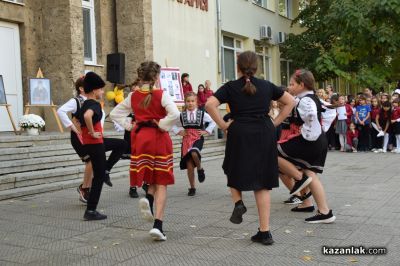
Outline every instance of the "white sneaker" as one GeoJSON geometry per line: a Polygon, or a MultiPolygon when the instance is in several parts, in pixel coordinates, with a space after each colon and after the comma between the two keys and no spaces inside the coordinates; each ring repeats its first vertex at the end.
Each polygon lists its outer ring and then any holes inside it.
{"type": "Polygon", "coordinates": [[[385,135],[386,134],[382,131],[378,131],[380,132],[377,134],[377,137],[381,137],[385,135]]]}
{"type": "Polygon", "coordinates": [[[155,228],[154,228],[149,231],[149,233],[150,235],[154,241],[166,241],[167,239],[167,238],[159,229],[155,228]]]}
{"type": "Polygon", "coordinates": [[[377,153],[383,153],[383,149],[378,149],[373,152],[377,153]]]}
{"type": "Polygon", "coordinates": [[[400,149],[397,149],[395,153],[398,154],[400,154],[400,149]]]}
{"type": "Polygon", "coordinates": [[[374,148],[370,150],[373,152],[376,152],[378,150],[374,148]]]}
{"type": "Polygon", "coordinates": [[[387,150],[382,150],[382,153],[387,153],[387,150]]]}
{"type": "Polygon", "coordinates": [[[149,202],[147,198],[141,198],[139,201],[139,208],[141,215],[143,219],[149,222],[153,222],[154,220],[154,219],[153,215],[151,211],[149,202]]]}
{"type": "Polygon", "coordinates": [[[391,153],[397,153],[397,149],[393,149],[392,148],[391,153]]]}

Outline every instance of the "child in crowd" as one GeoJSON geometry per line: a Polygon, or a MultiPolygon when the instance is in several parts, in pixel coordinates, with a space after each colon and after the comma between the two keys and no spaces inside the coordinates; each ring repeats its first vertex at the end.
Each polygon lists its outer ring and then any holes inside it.
{"type": "Polygon", "coordinates": [[[349,152],[357,152],[358,143],[358,139],[359,133],[354,123],[350,123],[349,128],[349,129],[346,136],[347,136],[346,151],[349,152]]]}
{"type": "Polygon", "coordinates": [[[183,90],[183,93],[184,95],[189,92],[192,92],[193,90],[191,83],[189,81],[189,74],[187,73],[183,73],[181,77],[181,82],[183,90]]]}
{"type": "Polygon", "coordinates": [[[380,133],[380,132],[376,124],[376,118],[380,111],[381,110],[379,102],[377,97],[372,97],[371,102],[371,126],[372,126],[370,131],[371,147],[371,151],[375,152],[375,151],[379,150],[382,146],[382,144],[381,139],[377,138],[380,133]]]}
{"type": "Polygon", "coordinates": [[[386,153],[387,151],[388,143],[391,130],[391,105],[389,101],[384,101],[380,110],[375,119],[376,125],[379,131],[383,132],[383,136],[379,136],[378,138],[380,143],[382,143],[382,144],[381,148],[373,152],[377,153],[381,152],[386,153]]]}
{"type": "Polygon", "coordinates": [[[216,124],[206,112],[197,108],[197,97],[194,92],[190,92],[185,95],[185,106],[183,111],[180,115],[180,122],[172,127],[172,130],[175,134],[183,137],[182,142],[180,168],[182,170],[187,169],[187,173],[190,185],[188,196],[194,196],[196,192],[195,183],[195,176],[194,169],[197,168],[198,179],[201,184],[205,179],[205,174],[201,164],[201,152],[204,142],[204,136],[211,135],[216,124]],[[205,127],[205,123],[209,123],[206,129],[205,127]]]}
{"type": "Polygon", "coordinates": [[[338,103],[337,101],[338,106],[336,107],[337,117],[335,133],[339,135],[340,149],[341,152],[344,152],[346,147],[346,143],[347,123],[347,114],[345,104],[345,100],[344,96],[339,96],[338,99],[338,103]]]}
{"type": "Polygon", "coordinates": [[[393,134],[395,135],[396,141],[396,149],[393,151],[399,154],[400,152],[400,108],[399,106],[400,100],[399,98],[395,98],[392,103],[392,110],[391,119],[393,134]]]}
{"type": "MultiPolygon", "coordinates": [[[[337,147],[337,141],[338,137],[336,134],[335,125],[337,124],[335,123],[336,122],[332,123],[326,133],[326,136],[328,140],[328,146],[330,150],[335,150],[337,147]]],[[[330,99],[330,105],[334,108],[339,105],[338,104],[339,98],[338,94],[333,94],[330,99]]]]}
{"type": "MultiPolygon", "coordinates": [[[[280,109],[277,101],[271,101],[270,110],[269,115],[273,121],[277,118],[280,112],[280,109]]],[[[277,139],[281,139],[280,138],[281,133],[282,125],[278,125],[280,126],[276,127],[276,131],[277,139]]]]}
{"type": "Polygon", "coordinates": [[[365,96],[361,95],[359,98],[359,104],[356,108],[356,118],[357,128],[359,132],[359,145],[358,150],[363,151],[368,151],[369,147],[369,140],[370,118],[370,113],[371,109],[369,105],[367,105],[365,96]]]}
{"type": "Polygon", "coordinates": [[[167,185],[174,185],[173,164],[173,152],[172,141],[168,133],[179,117],[179,111],[169,94],[160,89],[158,83],[161,67],[156,62],[148,61],[141,64],[137,71],[141,84],[139,89],[130,93],[126,99],[114,108],[110,115],[111,119],[127,128],[132,125],[126,124],[125,117],[132,112],[135,114],[136,123],[132,133],[132,147],[131,166],[130,173],[137,187],[142,185],[143,181],[149,185],[146,197],[139,200],[139,208],[143,218],[149,221],[154,221],[153,227],[149,232],[150,236],[157,241],[165,241],[167,238],[164,233],[162,227],[167,195],[167,185]],[[153,202],[156,206],[155,212],[153,212],[153,202]]]}
{"type": "Polygon", "coordinates": [[[203,84],[199,84],[198,87],[197,97],[198,101],[198,108],[203,111],[205,110],[205,103],[207,102],[207,98],[205,93],[204,90],[205,88],[203,84]]]}

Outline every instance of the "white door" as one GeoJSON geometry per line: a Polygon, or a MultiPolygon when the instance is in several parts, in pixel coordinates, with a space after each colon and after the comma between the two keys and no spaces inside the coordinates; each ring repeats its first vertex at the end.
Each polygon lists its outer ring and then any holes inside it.
{"type": "MultiPolygon", "coordinates": [[[[0,75],[2,75],[6,94],[7,103],[11,105],[12,115],[16,124],[23,111],[23,101],[22,84],[21,67],[20,44],[19,29],[17,24],[8,23],[0,21],[0,75]]],[[[13,129],[7,114],[6,107],[0,107],[0,131],[12,131],[13,129]]]]}

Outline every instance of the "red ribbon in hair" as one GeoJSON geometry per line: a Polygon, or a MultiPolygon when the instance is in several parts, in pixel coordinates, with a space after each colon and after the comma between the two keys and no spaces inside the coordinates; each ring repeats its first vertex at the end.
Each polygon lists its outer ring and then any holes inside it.
{"type": "Polygon", "coordinates": [[[299,69],[298,68],[295,72],[295,76],[297,76],[297,77],[301,75],[301,70],[299,69]]]}

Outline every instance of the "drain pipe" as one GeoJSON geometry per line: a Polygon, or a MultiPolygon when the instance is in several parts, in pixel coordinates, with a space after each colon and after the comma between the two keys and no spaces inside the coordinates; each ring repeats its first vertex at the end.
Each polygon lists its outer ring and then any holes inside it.
{"type": "Polygon", "coordinates": [[[222,71],[222,56],[221,49],[222,37],[221,26],[222,22],[221,15],[221,0],[216,0],[217,8],[217,35],[218,33],[217,42],[218,60],[218,73],[221,73],[222,71]]]}

